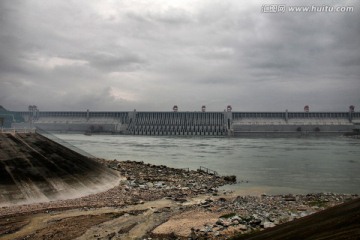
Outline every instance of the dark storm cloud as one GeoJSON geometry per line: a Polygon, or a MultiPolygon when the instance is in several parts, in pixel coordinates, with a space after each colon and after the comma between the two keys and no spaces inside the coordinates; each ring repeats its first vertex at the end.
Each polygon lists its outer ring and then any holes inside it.
{"type": "Polygon", "coordinates": [[[360,44],[358,40],[360,33],[360,7],[358,1],[318,1],[310,3],[306,1],[278,1],[273,3],[301,5],[341,4],[355,7],[354,13],[261,13],[261,6],[272,2],[243,3],[232,1],[134,1],[130,2],[92,1],[18,1],[2,0],[0,6],[0,104],[11,109],[25,109],[28,104],[35,104],[44,110],[60,109],[67,110],[87,109],[110,110],[169,110],[175,103],[183,110],[197,110],[205,103],[208,110],[222,110],[228,104],[232,104],[235,110],[301,110],[306,103],[312,106],[312,110],[346,110],[349,104],[360,105],[360,69],[360,44]]]}

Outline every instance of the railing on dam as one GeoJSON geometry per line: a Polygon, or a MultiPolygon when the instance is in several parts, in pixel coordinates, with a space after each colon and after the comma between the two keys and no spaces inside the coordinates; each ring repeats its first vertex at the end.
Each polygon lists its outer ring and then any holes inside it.
{"type": "Polygon", "coordinates": [[[287,119],[296,118],[337,118],[348,119],[351,117],[355,117],[359,118],[360,117],[360,113],[342,112],[233,112],[232,114],[232,118],[234,119],[249,118],[266,118],[270,119],[275,118],[284,119],[289,118],[287,119]]]}
{"type": "Polygon", "coordinates": [[[80,119],[83,121],[87,121],[100,118],[107,119],[115,119],[122,123],[128,123],[129,118],[128,116],[128,112],[119,112],[97,111],[45,111],[41,111],[33,113],[33,112],[24,111],[22,112],[16,112],[21,116],[28,121],[31,119],[33,121],[40,121],[44,119],[58,118],[62,118],[72,122],[72,120],[79,121],[80,119]]]}
{"type": "Polygon", "coordinates": [[[15,133],[13,134],[18,133],[35,133],[36,131],[36,129],[34,128],[0,128],[0,132],[3,133],[15,133]]]}
{"type": "Polygon", "coordinates": [[[284,118],[285,120],[285,112],[233,112],[232,114],[232,118],[234,119],[249,118],[284,118]]]}

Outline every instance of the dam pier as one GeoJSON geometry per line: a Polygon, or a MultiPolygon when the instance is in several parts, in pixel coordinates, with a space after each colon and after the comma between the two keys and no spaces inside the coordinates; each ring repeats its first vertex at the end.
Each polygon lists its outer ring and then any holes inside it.
{"type": "Polygon", "coordinates": [[[299,135],[341,135],[347,133],[356,133],[360,131],[360,112],[355,112],[352,105],[347,112],[310,112],[308,106],[304,107],[304,112],[292,112],[288,111],[280,112],[236,112],[229,106],[222,112],[206,112],[204,105],[200,111],[191,112],[179,111],[176,105],[172,111],[153,112],[149,111],[55,111],[41,111],[35,106],[29,106],[29,111],[8,111],[3,108],[0,112],[0,128],[39,128],[46,131],[64,133],[102,133],[135,135],[172,136],[170,135],[191,136],[234,136],[299,135]]]}

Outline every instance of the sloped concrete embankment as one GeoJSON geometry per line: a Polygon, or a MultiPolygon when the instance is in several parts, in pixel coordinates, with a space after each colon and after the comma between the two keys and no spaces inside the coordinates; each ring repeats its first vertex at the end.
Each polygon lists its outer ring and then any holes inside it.
{"type": "Polygon", "coordinates": [[[119,177],[118,173],[104,166],[98,162],[71,150],[36,133],[18,133],[14,134],[6,133],[0,133],[0,206],[45,201],[78,197],[97,192],[106,190],[116,185],[119,181],[119,177]]]}

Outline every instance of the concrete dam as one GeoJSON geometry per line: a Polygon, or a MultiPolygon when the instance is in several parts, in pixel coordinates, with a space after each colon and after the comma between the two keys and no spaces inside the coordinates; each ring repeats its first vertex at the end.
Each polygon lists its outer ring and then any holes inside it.
{"type": "Polygon", "coordinates": [[[349,111],[347,112],[291,112],[287,111],[281,112],[233,112],[228,105],[228,109],[222,112],[207,112],[203,111],[193,112],[181,112],[174,108],[174,111],[162,112],[131,111],[127,112],[105,111],[40,111],[36,108],[21,112],[8,112],[14,115],[19,116],[20,120],[11,123],[11,127],[18,128],[32,128],[36,127],[46,131],[66,133],[76,132],[81,133],[104,133],[134,135],[153,135],[157,136],[166,135],[175,135],[190,136],[194,135],[205,136],[238,136],[291,135],[305,135],[309,134],[318,135],[333,134],[340,135],[346,133],[360,131],[360,112],[349,111]]]}
{"type": "Polygon", "coordinates": [[[57,143],[37,133],[20,133],[2,132],[0,136],[0,207],[15,204],[29,203],[71,198],[79,197],[107,190],[117,185],[120,179],[118,173],[110,169],[93,159],[80,154],[57,143]]]}

